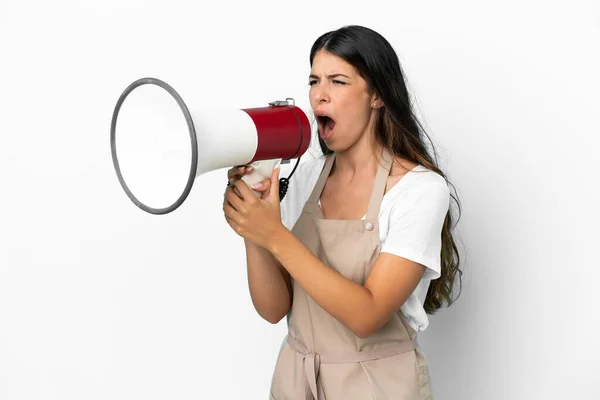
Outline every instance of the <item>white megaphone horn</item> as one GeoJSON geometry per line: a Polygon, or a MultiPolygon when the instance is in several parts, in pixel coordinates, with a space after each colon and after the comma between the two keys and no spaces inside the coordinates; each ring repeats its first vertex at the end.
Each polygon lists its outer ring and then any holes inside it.
{"type": "Polygon", "coordinates": [[[311,136],[310,123],[305,113],[289,98],[284,101],[275,101],[264,107],[240,109],[188,109],[180,95],[168,84],[156,78],[142,78],[129,85],[121,95],[114,109],[111,126],[111,149],[113,164],[121,186],[134,204],[144,211],[154,214],[165,214],[173,211],[183,203],[189,194],[196,177],[214,170],[240,165],[253,165],[253,172],[241,178],[249,185],[270,177],[273,170],[282,162],[301,157],[309,147],[311,136]]]}

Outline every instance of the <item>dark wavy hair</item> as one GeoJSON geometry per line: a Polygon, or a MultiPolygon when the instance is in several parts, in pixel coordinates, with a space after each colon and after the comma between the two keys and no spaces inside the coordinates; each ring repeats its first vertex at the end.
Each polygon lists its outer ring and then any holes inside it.
{"type": "MultiPolygon", "coordinates": [[[[419,164],[441,175],[451,187],[455,189],[438,166],[436,151],[434,145],[415,115],[398,57],[392,46],[383,36],[371,29],[362,26],[350,25],[324,34],[317,39],[311,48],[310,61],[311,67],[317,51],[324,50],[344,60],[353,66],[367,83],[370,91],[378,94],[384,104],[375,125],[376,140],[395,155],[419,164]],[[427,150],[425,139],[430,143],[433,156],[427,150]]],[[[453,297],[456,280],[462,288],[460,264],[460,255],[452,233],[453,227],[452,207],[450,207],[444,221],[442,230],[441,267],[441,277],[431,281],[425,301],[424,308],[428,314],[433,314],[445,304],[449,306],[459,297],[460,292],[453,297]]],[[[333,153],[319,136],[319,144],[324,156],[333,153]]],[[[460,219],[461,205],[457,195],[451,193],[451,197],[458,205],[458,216],[456,223],[460,219]]]]}

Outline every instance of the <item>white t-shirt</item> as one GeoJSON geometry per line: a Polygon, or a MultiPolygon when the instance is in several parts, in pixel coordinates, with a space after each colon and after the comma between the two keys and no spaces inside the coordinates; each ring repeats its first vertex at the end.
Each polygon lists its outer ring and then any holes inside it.
{"type": "MultiPolygon", "coordinates": [[[[380,233],[381,252],[387,252],[420,263],[426,267],[426,272],[415,290],[402,306],[401,311],[411,327],[417,331],[424,331],[429,324],[423,305],[430,281],[440,277],[441,229],[449,206],[450,196],[449,189],[443,177],[419,164],[398,181],[383,197],[378,218],[380,233]]],[[[301,214],[302,210],[314,187],[324,165],[325,157],[318,157],[300,163],[290,180],[288,191],[281,204],[282,221],[285,227],[291,230],[301,214]]],[[[284,166],[279,177],[288,176],[291,169],[284,166]]]]}

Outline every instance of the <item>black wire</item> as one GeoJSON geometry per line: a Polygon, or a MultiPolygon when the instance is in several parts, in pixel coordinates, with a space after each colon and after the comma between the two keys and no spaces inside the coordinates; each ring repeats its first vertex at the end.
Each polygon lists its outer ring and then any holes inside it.
{"type": "Polygon", "coordinates": [[[291,172],[287,178],[285,177],[279,179],[279,192],[280,202],[282,201],[286,194],[289,186],[289,181],[299,164],[300,158],[302,157],[298,157],[296,164],[291,172]]]}
{"type": "MultiPolygon", "coordinates": [[[[280,178],[279,183],[279,191],[280,203],[286,195],[289,185],[290,179],[294,173],[299,164],[300,158],[302,157],[298,157],[296,163],[296,164],[290,174],[287,178],[280,178]]],[[[295,154],[298,154],[298,151],[301,149],[304,137],[303,132],[303,127],[299,117],[294,110],[293,107],[289,107],[288,103],[288,107],[292,113],[296,118],[298,122],[300,130],[300,139],[297,150],[295,154]]]]}

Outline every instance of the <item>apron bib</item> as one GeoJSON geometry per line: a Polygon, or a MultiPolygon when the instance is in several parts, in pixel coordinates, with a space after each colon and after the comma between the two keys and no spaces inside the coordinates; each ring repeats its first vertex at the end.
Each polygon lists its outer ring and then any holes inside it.
{"type": "MultiPolygon", "coordinates": [[[[324,310],[293,280],[293,298],[292,307],[287,317],[288,334],[278,356],[271,384],[271,400],[353,400],[380,399],[417,400],[431,399],[427,363],[416,345],[416,333],[407,323],[400,310],[381,328],[366,338],[360,338],[324,310]]],[[[352,281],[363,285],[380,251],[378,216],[393,158],[384,148],[370,198],[365,220],[333,220],[325,219],[318,202],[335,160],[335,153],[329,156],[310,196],[292,232],[308,249],[324,263],[352,281]]]]}

